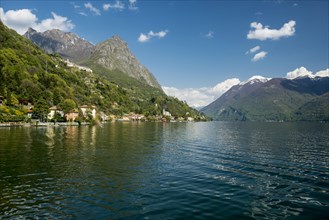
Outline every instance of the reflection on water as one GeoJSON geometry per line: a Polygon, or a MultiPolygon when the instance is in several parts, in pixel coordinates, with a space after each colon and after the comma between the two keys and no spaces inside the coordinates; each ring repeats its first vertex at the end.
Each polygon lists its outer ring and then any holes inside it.
{"type": "Polygon", "coordinates": [[[282,219],[286,218],[311,219],[326,219],[329,215],[329,126],[325,124],[299,123],[243,123],[209,122],[207,123],[109,123],[102,126],[23,128],[0,128],[0,218],[41,218],[60,219],[93,218],[102,219],[123,218],[174,219],[178,218],[255,219],[282,219]]]}

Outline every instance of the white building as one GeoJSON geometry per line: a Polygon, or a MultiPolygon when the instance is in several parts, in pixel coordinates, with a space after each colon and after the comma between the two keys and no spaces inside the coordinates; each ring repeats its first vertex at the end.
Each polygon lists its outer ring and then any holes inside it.
{"type": "Polygon", "coordinates": [[[47,117],[49,120],[53,119],[55,117],[56,113],[60,114],[61,118],[62,117],[64,116],[64,112],[62,111],[61,110],[61,109],[56,106],[51,106],[53,107],[49,108],[50,111],[47,117]]]}
{"type": "Polygon", "coordinates": [[[83,115],[85,118],[89,116],[87,115],[90,114],[94,120],[95,119],[96,119],[97,110],[96,112],[96,106],[92,106],[84,105],[82,106],[80,106],[80,110],[81,110],[83,115]]]}

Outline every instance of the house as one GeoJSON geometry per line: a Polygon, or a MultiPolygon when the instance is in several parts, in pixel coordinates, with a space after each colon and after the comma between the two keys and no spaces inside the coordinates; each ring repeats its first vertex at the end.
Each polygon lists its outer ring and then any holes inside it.
{"type": "Polygon", "coordinates": [[[171,113],[167,111],[164,109],[163,110],[163,116],[167,116],[171,117],[171,113]]]}
{"type": "Polygon", "coordinates": [[[72,110],[67,113],[66,114],[65,116],[67,121],[74,121],[79,117],[79,113],[78,109],[74,109],[72,110]]]}
{"type": "Polygon", "coordinates": [[[81,108],[80,109],[82,113],[85,118],[88,118],[89,115],[92,116],[92,119],[96,119],[96,113],[97,115],[96,106],[93,106],[83,105],[79,107],[81,108]]]}
{"type": "Polygon", "coordinates": [[[49,108],[49,112],[50,111],[47,117],[50,121],[52,119],[54,118],[56,114],[60,114],[61,117],[65,116],[64,115],[64,113],[65,112],[61,111],[61,109],[56,106],[53,106],[49,108]]]}
{"type": "Polygon", "coordinates": [[[82,66],[76,65],[78,64],[73,63],[68,60],[65,61],[67,66],[70,67],[78,68],[79,70],[83,70],[87,72],[92,72],[92,70],[90,68],[82,66]]]}

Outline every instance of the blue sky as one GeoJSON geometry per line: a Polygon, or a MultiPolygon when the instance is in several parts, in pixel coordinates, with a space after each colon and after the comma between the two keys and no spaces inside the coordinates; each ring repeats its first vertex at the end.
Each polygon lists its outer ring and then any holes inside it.
{"type": "MultiPolygon", "coordinates": [[[[54,27],[73,32],[95,44],[105,40],[116,34],[120,35],[127,43],[133,53],[143,65],[147,67],[164,87],[175,89],[180,93],[199,92],[201,88],[212,89],[217,85],[225,80],[234,78],[244,81],[255,75],[261,75],[265,77],[284,77],[287,73],[302,67],[314,73],[328,68],[328,25],[328,1],[218,1],[214,0],[204,1],[143,1],[139,0],[83,1],[29,1],[1,0],[1,18],[7,25],[22,31],[30,22],[41,31],[54,27]],[[24,13],[16,14],[21,9],[27,9],[24,13]]],[[[212,100],[219,95],[213,94],[212,100]]]]}

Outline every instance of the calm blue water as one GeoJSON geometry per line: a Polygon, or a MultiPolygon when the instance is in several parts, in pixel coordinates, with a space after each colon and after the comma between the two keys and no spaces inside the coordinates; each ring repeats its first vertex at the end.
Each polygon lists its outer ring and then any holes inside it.
{"type": "Polygon", "coordinates": [[[34,218],[49,219],[329,219],[329,124],[311,123],[255,123],[202,122],[198,123],[110,123],[99,126],[44,128],[0,128],[0,219],[34,218]]]}

